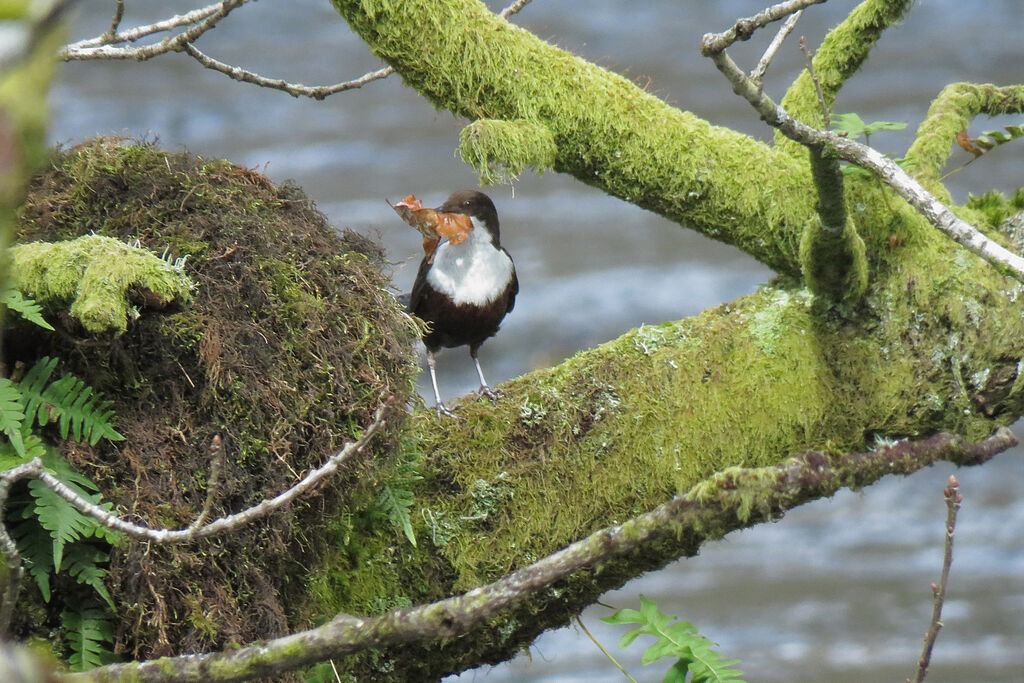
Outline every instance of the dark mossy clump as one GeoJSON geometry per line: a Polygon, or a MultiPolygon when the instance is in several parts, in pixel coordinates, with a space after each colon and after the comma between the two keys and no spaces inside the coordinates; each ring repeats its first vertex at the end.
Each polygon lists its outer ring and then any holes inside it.
{"type": "MultiPolygon", "coordinates": [[[[294,609],[325,549],[336,541],[325,522],[359,513],[372,499],[376,483],[388,473],[403,407],[413,391],[417,368],[412,348],[418,330],[388,291],[382,250],[376,243],[350,232],[338,234],[296,186],[276,186],[263,175],[227,162],[160,151],[150,144],[102,138],[56,153],[48,171],[33,180],[18,230],[18,242],[64,240],[93,232],[123,240],[138,240],[150,251],[186,258],[186,272],[197,283],[192,303],[182,310],[146,312],[121,334],[88,335],[67,313],[47,316],[59,328],[55,334],[36,329],[6,336],[5,361],[30,363],[44,354],[61,358],[59,371],[72,372],[113,401],[117,428],[127,439],[119,444],[63,444],[64,457],[90,476],[122,513],[153,526],[185,527],[198,515],[206,497],[212,438],[222,436],[226,465],[213,513],[237,512],[287,488],[360,432],[385,397],[396,398],[387,433],[329,484],[286,510],[224,537],[173,547],[128,543],[113,553],[108,584],[118,608],[117,647],[129,657],[142,657],[208,650],[275,636],[306,624],[294,609]]],[[[48,608],[52,618],[60,613],[59,594],[48,608]]]]}

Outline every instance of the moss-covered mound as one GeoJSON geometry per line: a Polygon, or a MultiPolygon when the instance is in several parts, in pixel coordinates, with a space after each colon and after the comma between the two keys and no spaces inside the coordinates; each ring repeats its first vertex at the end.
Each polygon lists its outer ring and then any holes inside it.
{"type": "MultiPolygon", "coordinates": [[[[102,138],[56,154],[48,171],[35,179],[20,218],[18,242],[65,240],[91,232],[140,243],[155,253],[187,258],[186,271],[196,284],[192,303],[178,310],[146,311],[122,333],[87,334],[76,319],[53,308],[47,316],[58,328],[55,334],[35,328],[6,335],[4,360],[30,363],[44,354],[60,358],[59,372],[72,372],[111,399],[124,442],[61,446],[65,457],[94,480],[123,514],[154,526],[183,527],[194,521],[206,498],[212,439],[222,437],[226,462],[213,513],[235,512],[281,492],[360,432],[385,396],[402,408],[412,392],[417,369],[411,347],[418,330],[387,290],[381,247],[353,233],[338,234],[296,186],[276,186],[256,172],[226,162],[163,152],[148,144],[102,138]]],[[[387,472],[401,410],[395,410],[387,434],[327,486],[288,509],[227,536],[170,548],[127,542],[113,552],[108,584],[118,609],[117,647],[132,658],[206,650],[273,636],[306,624],[292,609],[330,539],[323,523],[365,509],[377,481],[387,472]]],[[[30,625],[44,634],[61,612],[61,592],[55,589],[46,622],[30,625]]]]}

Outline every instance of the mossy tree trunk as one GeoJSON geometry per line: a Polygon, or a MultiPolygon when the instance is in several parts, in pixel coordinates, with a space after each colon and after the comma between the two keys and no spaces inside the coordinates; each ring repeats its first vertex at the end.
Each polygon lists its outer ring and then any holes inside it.
{"type": "MultiPolygon", "coordinates": [[[[867,290],[855,305],[811,294],[802,275],[800,244],[804,226],[813,224],[817,199],[806,148],[789,143],[769,146],[668,105],[624,79],[542,41],[470,0],[332,1],[370,48],[435,105],[476,121],[463,137],[462,152],[486,174],[494,163],[554,169],[739,248],[775,269],[781,276],[759,292],[682,321],[641,328],[553,367],[510,381],[498,406],[467,398],[459,408],[467,422],[442,421],[423,411],[413,422],[415,441],[423,454],[425,479],[416,491],[414,523],[421,546],[406,557],[382,561],[397,583],[372,588],[414,603],[493,580],[598,529],[644,512],[730,466],[770,467],[808,448],[840,453],[867,449],[877,436],[917,438],[945,430],[978,440],[1024,413],[1018,368],[1024,357],[1024,287],[945,238],[876,179],[847,178],[846,207],[867,252],[867,290]],[[524,146],[523,130],[533,131],[536,147],[524,146]]],[[[540,629],[561,623],[602,591],[698,547],[699,533],[590,573],[536,599],[473,641],[432,653],[428,671],[454,670],[507,656],[540,629]]],[[[830,35],[815,61],[829,97],[853,74],[885,27],[900,19],[911,3],[867,0],[830,35]]],[[[998,228],[1014,204],[992,198],[985,208],[957,207],[958,212],[1002,244],[1020,251],[998,228]]],[[[820,112],[808,78],[801,77],[784,100],[792,115],[820,124],[820,112]]],[[[348,600],[331,601],[329,586],[355,582],[323,577],[327,607],[350,608],[348,600]]]]}

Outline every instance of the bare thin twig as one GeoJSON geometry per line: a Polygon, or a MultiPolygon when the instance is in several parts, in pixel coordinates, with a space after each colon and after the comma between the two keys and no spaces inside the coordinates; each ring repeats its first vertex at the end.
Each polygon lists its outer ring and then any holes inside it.
{"type": "Polygon", "coordinates": [[[813,59],[814,53],[806,46],[805,39],[802,35],[799,41],[799,47],[805,58],[806,67],[814,85],[819,106],[822,115],[823,127],[828,129],[830,121],[830,113],[826,103],[819,79],[813,65],[813,59]]]}
{"type": "Polygon", "coordinates": [[[207,482],[207,493],[202,510],[193,522],[189,525],[188,530],[196,529],[202,526],[210,513],[219,487],[224,460],[221,435],[217,434],[213,438],[209,447],[211,462],[207,482]]]}
{"type": "Polygon", "coordinates": [[[737,20],[731,28],[722,33],[705,35],[702,41],[702,47],[706,43],[710,49],[720,52],[735,42],[748,40],[756,30],[814,4],[821,4],[827,0],[787,0],[770,7],[751,17],[737,20]]]}
{"type": "Polygon", "coordinates": [[[319,100],[336,93],[358,88],[370,82],[388,77],[395,71],[389,66],[375,71],[369,72],[356,79],[326,86],[309,86],[299,83],[293,83],[280,79],[271,79],[239,67],[230,65],[215,59],[198,50],[192,43],[186,43],[182,50],[195,59],[206,68],[220,72],[235,80],[286,92],[296,97],[304,96],[319,100]]]}
{"type": "Polygon", "coordinates": [[[115,12],[113,16],[110,28],[102,37],[108,41],[114,41],[116,38],[118,29],[123,18],[125,7],[125,0],[116,0],[116,5],[115,12]]]}
{"type": "Polygon", "coordinates": [[[180,543],[208,537],[229,531],[256,520],[282,507],[321,482],[351,456],[360,452],[385,423],[384,415],[390,401],[378,408],[373,421],[358,440],[347,444],[332,456],[321,466],[311,471],[298,482],[273,498],[265,500],[243,511],[222,517],[202,526],[179,529],[153,528],[132,523],[85,499],[57,478],[45,470],[38,458],[17,468],[0,473],[0,479],[11,481],[27,477],[35,477],[60,496],[77,507],[82,512],[108,527],[120,531],[137,540],[164,543],[180,543]]]}
{"type": "Polygon", "coordinates": [[[957,514],[962,502],[962,497],[959,492],[959,483],[955,476],[950,475],[948,482],[948,486],[943,490],[944,498],[947,508],[947,515],[945,527],[945,538],[943,562],[939,584],[931,584],[933,596],[933,611],[929,629],[925,637],[922,655],[919,661],[915,679],[915,683],[921,683],[925,679],[934,645],[939,631],[942,627],[941,616],[952,559],[953,543],[957,514]]]}
{"type": "MultiPolygon", "coordinates": [[[[110,31],[102,35],[67,45],[58,56],[65,60],[106,59],[130,59],[145,60],[166,52],[183,51],[205,67],[223,74],[235,80],[282,91],[296,97],[303,96],[320,100],[337,93],[359,88],[369,83],[390,76],[395,70],[389,66],[366,73],[357,78],[331,85],[313,86],[266,77],[252,71],[217,60],[196,48],[193,43],[201,35],[235,7],[248,0],[233,0],[233,6],[224,11],[224,6],[230,4],[227,0],[155,23],[120,32],[116,31],[123,15],[124,0],[119,0],[110,31]],[[214,22],[199,31],[198,26],[154,44],[141,47],[112,47],[116,44],[135,41],[146,36],[210,19],[214,22]]],[[[526,6],[532,0],[517,0],[500,12],[499,16],[506,19],[526,6]]]]}
{"type": "Polygon", "coordinates": [[[518,12],[532,0],[517,0],[510,5],[499,12],[498,16],[506,20],[510,16],[518,12]]]}
{"type": "MultiPolygon", "coordinates": [[[[169,28],[194,23],[189,29],[156,43],[140,47],[114,47],[110,42],[105,42],[106,36],[101,36],[96,40],[100,43],[93,47],[81,47],[77,44],[67,46],[58,53],[58,58],[65,60],[108,59],[133,59],[141,61],[169,52],[182,50],[183,46],[192,42],[209,30],[215,27],[219,21],[249,0],[223,0],[198,23],[184,21],[184,17],[195,16],[206,12],[210,7],[173,17],[165,22],[159,22],[169,28]]],[[[156,29],[157,23],[146,27],[139,27],[146,32],[141,35],[148,35],[168,28],[156,29]]],[[[118,38],[125,34],[117,34],[115,42],[124,42],[131,39],[118,38]]]]}
{"type": "Polygon", "coordinates": [[[750,74],[750,79],[760,84],[770,63],[785,40],[792,31],[802,14],[803,9],[797,11],[788,17],[767,48],[755,68],[750,74]]]}

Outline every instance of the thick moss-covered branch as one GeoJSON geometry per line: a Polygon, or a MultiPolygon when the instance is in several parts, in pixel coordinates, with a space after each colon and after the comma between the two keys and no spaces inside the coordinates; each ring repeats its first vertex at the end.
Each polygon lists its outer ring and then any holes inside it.
{"type": "Polygon", "coordinates": [[[122,333],[126,330],[129,315],[138,316],[134,303],[162,308],[173,302],[188,303],[193,284],[179,264],[163,260],[148,251],[106,236],[86,235],[70,241],[53,243],[37,242],[19,245],[10,249],[12,281],[17,288],[47,308],[70,307],[70,314],[79,320],[87,331],[95,333],[107,331],[122,333]]]}
{"type": "Polygon", "coordinates": [[[595,533],[498,580],[456,597],[371,618],[338,615],[322,627],[251,646],[217,653],[164,658],[140,663],[118,664],[63,678],[69,681],[109,681],[130,679],[146,681],[239,681],[279,674],[319,661],[343,657],[354,652],[418,641],[434,641],[463,635],[495,618],[501,611],[581,569],[641,551],[655,542],[688,538],[716,538],[754,523],[780,518],[786,510],[810,500],[832,495],[844,486],[862,487],[887,474],[908,474],[943,459],[961,465],[977,465],[1018,443],[1013,434],[1003,427],[991,437],[975,445],[951,434],[940,434],[920,442],[896,442],[869,452],[845,456],[806,452],[775,467],[727,469],[647,513],[595,533]]]}
{"type": "Polygon", "coordinates": [[[689,112],[672,107],[623,78],[553,46],[495,16],[477,0],[408,0],[403,2],[334,0],[334,5],[376,54],[394,67],[408,84],[436,105],[469,119],[526,120],[549,131],[557,146],[553,167],[612,194],[737,246],[778,271],[798,274],[798,243],[803,224],[814,208],[807,163],[779,153],[746,135],[712,125],[689,112]],[[777,202],[779,196],[788,196],[791,201],[777,202]]]}
{"type": "Polygon", "coordinates": [[[950,201],[950,194],[939,181],[939,176],[958,134],[967,130],[974,117],[980,114],[991,116],[1024,112],[1024,85],[1001,87],[989,84],[954,83],[945,87],[932,103],[925,119],[919,127],[912,145],[908,150],[906,158],[915,178],[927,189],[944,201],[950,201]]]}

